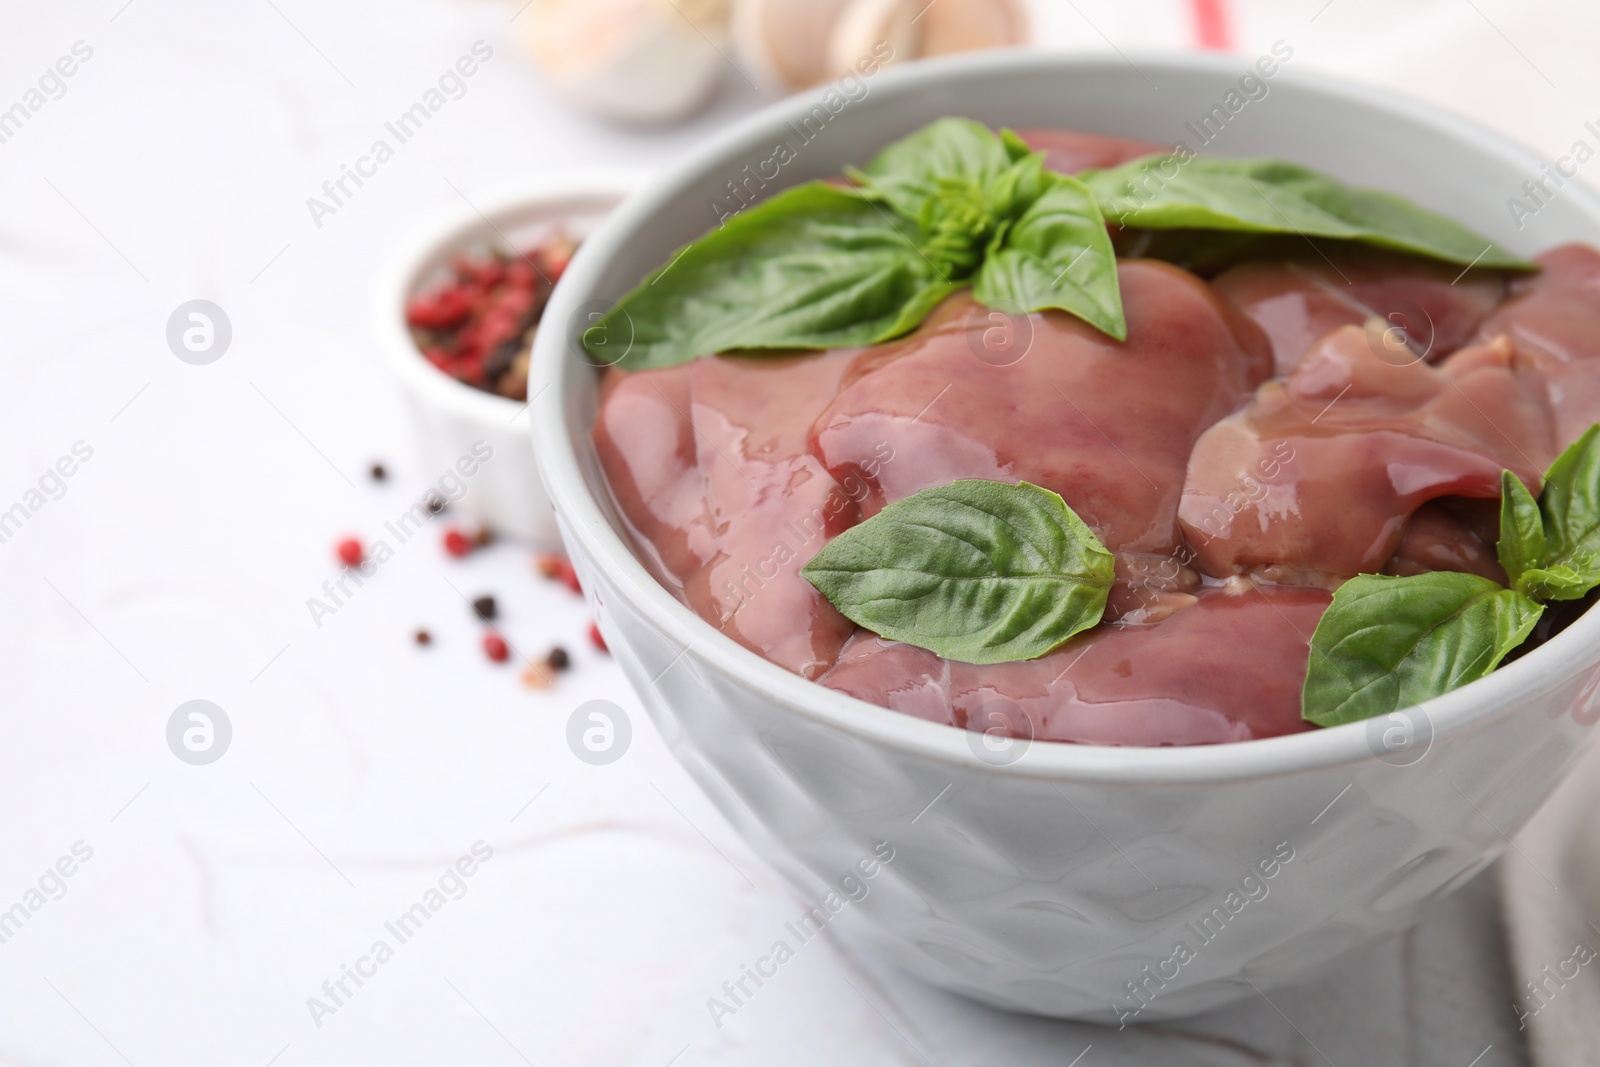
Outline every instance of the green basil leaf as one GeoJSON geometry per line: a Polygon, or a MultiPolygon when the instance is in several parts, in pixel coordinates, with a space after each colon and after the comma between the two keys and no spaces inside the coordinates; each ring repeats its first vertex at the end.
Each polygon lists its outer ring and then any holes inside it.
{"type": "Polygon", "coordinates": [[[1016,131],[1008,127],[999,130],[999,137],[1010,159],[1014,162],[1035,155],[1043,157],[1044,153],[1036,153],[1016,131]]]}
{"type": "Polygon", "coordinates": [[[792,188],[750,208],[678,252],[584,334],[584,343],[598,359],[632,369],[675,365],[703,355],[737,349],[827,348],[875,343],[902,334],[917,325],[933,305],[953,290],[918,247],[927,239],[917,226],[853,191],[815,182],[792,188]],[[614,361],[602,342],[615,337],[632,337],[626,356],[614,361]]]}
{"type": "Polygon", "coordinates": [[[1268,159],[1236,159],[1158,155],[1079,175],[1096,194],[1107,217],[1126,226],[1151,229],[1185,228],[1291,234],[1356,241],[1461,264],[1488,268],[1535,269],[1532,265],[1458,223],[1389,193],[1350,186],[1298,164],[1268,159]]]}
{"type": "Polygon", "coordinates": [[[1536,568],[1523,572],[1516,586],[1519,591],[1540,601],[1555,601],[1580,599],[1597,584],[1592,574],[1586,574],[1566,565],[1555,564],[1548,567],[1536,568]]]}
{"type": "Polygon", "coordinates": [[[963,284],[942,282],[935,280],[929,282],[901,308],[899,316],[881,332],[880,340],[892,339],[910,332],[920,325],[934,308],[950,295],[964,287],[963,284]]]}
{"type": "Polygon", "coordinates": [[[1548,470],[1540,502],[1548,549],[1541,563],[1541,576],[1525,575],[1530,581],[1544,581],[1544,599],[1562,600],[1577,599],[1600,583],[1600,424],[1592,427],[1558,457],[1548,470]]]}
{"type": "Polygon", "coordinates": [[[997,247],[987,255],[974,280],[974,296],[980,303],[1012,313],[1058,308],[1075,315],[1118,340],[1126,340],[1127,331],[1111,239],[1093,196],[1082,182],[1064,175],[1053,175],[1049,188],[1005,231],[997,247]]]}
{"type": "Polygon", "coordinates": [[[846,617],[884,637],[923,647],[949,659],[985,664],[1036,658],[1100,621],[1114,575],[1114,557],[1057,494],[1031,484],[965,480],[922,491],[891,504],[871,518],[833,538],[801,571],[846,617]]]}
{"type": "Polygon", "coordinates": [[[942,118],[886,147],[865,169],[846,168],[849,175],[871,193],[882,198],[901,215],[928,225],[942,188],[955,181],[981,190],[1013,163],[1012,152],[1002,138],[983,125],[967,118],[942,118]]]}
{"type": "Polygon", "coordinates": [[[1127,258],[1148,258],[1168,262],[1208,279],[1233,266],[1252,260],[1288,259],[1306,254],[1305,240],[1294,234],[1272,234],[1183,228],[1167,230],[1139,229],[1113,229],[1112,240],[1118,255],[1127,258]]]}
{"type": "Polygon", "coordinates": [[[1340,586],[1312,636],[1308,671],[1303,690],[1303,718],[1320,726],[1333,726],[1378,716],[1431,699],[1490,673],[1507,654],[1523,642],[1543,611],[1543,606],[1526,596],[1477,575],[1443,571],[1403,577],[1360,575],[1340,586]]]}
{"type": "Polygon", "coordinates": [[[1525,593],[1530,591],[1522,585],[1523,575],[1542,566],[1546,560],[1547,548],[1543,517],[1538,503],[1520,479],[1509,470],[1503,470],[1499,537],[1497,553],[1500,564],[1506,571],[1513,588],[1525,593]]]}
{"type": "Polygon", "coordinates": [[[1016,220],[1043,195],[1052,188],[1056,180],[1064,176],[1045,170],[1043,153],[1030,153],[1013,161],[1010,166],[988,181],[983,190],[985,208],[992,216],[1003,223],[1016,220]]]}

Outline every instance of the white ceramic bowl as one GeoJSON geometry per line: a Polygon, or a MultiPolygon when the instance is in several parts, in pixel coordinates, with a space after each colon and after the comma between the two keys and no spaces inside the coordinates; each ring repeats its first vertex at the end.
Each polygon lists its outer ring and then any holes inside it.
{"type": "Polygon", "coordinates": [[[530,405],[473,388],[436,369],[419,353],[404,320],[407,298],[439,278],[450,255],[494,248],[510,253],[526,250],[554,227],[563,225],[571,236],[585,238],[618,202],[641,183],[636,175],[614,172],[583,172],[535,182],[458,203],[429,220],[397,246],[375,280],[371,303],[371,327],[377,344],[408,397],[428,477],[435,480],[455,469],[464,456],[476,468],[452,508],[488,526],[498,534],[551,549],[560,545],[550,505],[537,474],[529,425],[530,405]],[[492,458],[478,466],[484,444],[492,451],[492,458]]]}
{"type": "MultiPolygon", "coordinates": [[[[1591,738],[1600,703],[1600,613],[1591,613],[1538,650],[1485,679],[1395,717],[1281,738],[1201,747],[1146,749],[1036,743],[1006,759],[989,758],[977,735],[872,706],[790,675],[719,634],[651,579],[622,534],[587,435],[597,407],[594,369],[550,333],[535,346],[536,434],[546,486],[607,640],[674,750],[735,826],[810,899],[819,901],[883,840],[895,856],[832,921],[848,924],[917,976],[992,1004],[1051,1015],[1140,1022],[1196,1012],[1304,976],[1352,947],[1408,925],[1426,904],[1460,885],[1496,858],[1591,738]]],[[[1518,232],[1502,205],[1540,165],[1535,156],[1464,120],[1378,92],[1284,69],[1207,150],[1290,158],[1364,184],[1391,189],[1468,222],[1514,250],[1530,253],[1566,239],[1600,243],[1600,198],[1573,184],[1518,232]]],[[[1057,125],[1169,141],[1234,87],[1247,62],[1237,58],[1000,53],[925,64],[878,76],[781,175],[783,185],[829,175],[942,114],[966,115],[993,125],[1057,125]]],[[[550,310],[563,319],[586,301],[613,300],[708,226],[727,179],[760,158],[816,100],[803,97],[777,104],[722,135],[618,209],[587,245],[550,310]]]]}

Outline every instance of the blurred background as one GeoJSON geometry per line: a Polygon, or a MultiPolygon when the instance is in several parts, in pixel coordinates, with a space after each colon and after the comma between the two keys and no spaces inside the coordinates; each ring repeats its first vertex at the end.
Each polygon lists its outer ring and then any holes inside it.
{"type": "Polygon", "coordinates": [[[1600,8],[1555,0],[850,0],[340,0],[88,0],[69,4],[7,0],[0,17],[0,604],[0,811],[0,1066],[58,1064],[724,1064],[1435,1064],[1468,1067],[1564,1062],[1527,1044],[1497,871],[1437,907],[1417,930],[1344,962],[1317,983],[1203,1018],[1122,1032],[1006,1016],[924,988],[830,931],[731,1018],[714,1018],[706,1002],[762,952],[802,902],[746,849],[679,769],[600,645],[556,555],[538,553],[452,502],[404,542],[384,531],[420,501],[453,497],[369,328],[370,288],[407,234],[438,212],[472,213],[505,190],[600,166],[648,175],[726,124],[788,92],[832,79],[862,41],[894,40],[898,59],[994,44],[1099,51],[1204,50],[1238,54],[1241,71],[1280,40],[1295,71],[1332,73],[1428,101],[1504,131],[1548,159],[1563,154],[1600,115],[1600,8]],[[596,700],[629,734],[609,763],[581,759],[568,723],[596,700]],[[420,102],[428,120],[391,128],[420,102]],[[429,918],[393,928],[420,901],[429,918]]]}

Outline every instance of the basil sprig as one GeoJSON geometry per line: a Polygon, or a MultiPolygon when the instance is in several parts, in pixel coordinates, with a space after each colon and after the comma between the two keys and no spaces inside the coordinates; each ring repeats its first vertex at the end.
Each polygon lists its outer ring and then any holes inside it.
{"type": "Polygon", "coordinates": [[[1037,658],[1100,621],[1114,577],[1114,557],[1058,494],[1031,484],[962,480],[905,497],[827,543],[800,572],[846,617],[886,638],[924,647],[943,657],[980,665],[1037,658]]]}
{"type": "MultiPolygon", "coordinates": [[[[1563,452],[1546,474],[1545,484],[1535,512],[1530,513],[1531,497],[1513,475],[1503,474],[1503,483],[1513,483],[1523,499],[1512,506],[1521,513],[1514,521],[1516,548],[1510,553],[1516,568],[1505,566],[1517,590],[1546,601],[1578,600],[1600,583],[1600,446],[1600,425],[1592,426],[1575,444],[1563,452]]],[[[1506,544],[1506,498],[1503,494],[1501,546],[1506,544]]],[[[1504,566],[1507,553],[1502,547],[1501,559],[1504,566]]]]}
{"type": "Polygon", "coordinates": [[[1156,230],[1187,229],[1274,234],[1287,233],[1357,242],[1460,264],[1491,268],[1526,270],[1536,267],[1458,223],[1390,193],[1346,185],[1328,176],[1297,164],[1269,159],[1236,159],[1156,154],[1107,169],[1087,171],[1080,175],[1109,219],[1128,227],[1156,230]]]}
{"type": "Polygon", "coordinates": [[[1312,635],[1308,670],[1302,696],[1302,718],[1324,727],[1380,716],[1435,697],[1492,672],[1507,654],[1523,643],[1544,611],[1544,602],[1578,599],[1600,584],[1600,428],[1597,424],[1560,455],[1548,472],[1538,502],[1510,470],[1502,473],[1501,531],[1496,553],[1511,582],[1510,589],[1476,575],[1442,571],[1401,577],[1362,574],[1341,585],[1312,635]]]}
{"type": "Polygon", "coordinates": [[[943,119],[888,147],[845,188],[816,181],[792,188],[744,211],[678,252],[588,330],[582,339],[593,354],[612,362],[604,350],[607,337],[632,336],[632,345],[617,364],[629,369],[669,366],[725,350],[818,348],[877,343],[914,329],[945,296],[972,284],[982,302],[1012,313],[1061,308],[1120,340],[1126,336],[1114,251],[1100,210],[1081,181],[1043,169],[1043,154],[1030,152],[1016,135],[1000,136],[971,120],[943,119]]]}
{"type": "Polygon", "coordinates": [[[812,182],[791,188],[728,218],[718,228],[682,248],[582,335],[582,343],[599,361],[633,369],[672,366],[718,351],[826,348],[879,343],[909,333],[946,296],[969,285],[977,302],[1013,314],[1059,308],[1120,341],[1128,335],[1107,219],[1126,227],[1196,233],[1214,245],[1273,233],[1361,242],[1460,264],[1531,270],[1532,266],[1459,224],[1389,194],[1350,186],[1290,162],[1157,155],[1073,177],[1044,169],[1044,158],[1009,130],[995,132],[971,120],[945,117],[890,145],[863,169],[848,168],[851,187],[812,182]],[[612,355],[618,337],[632,339],[620,359],[612,355]]]}
{"type": "Polygon", "coordinates": [[[923,250],[945,277],[971,283],[978,302],[1013,313],[1056,308],[1068,311],[1118,340],[1126,339],[1126,325],[1115,268],[1115,256],[1104,219],[1090,192],[1078,179],[1043,169],[1044,154],[1032,152],[1014,132],[1003,129],[999,136],[969,119],[942,119],[888,147],[864,170],[846,169],[863,193],[916,223],[929,236],[923,250]]]}

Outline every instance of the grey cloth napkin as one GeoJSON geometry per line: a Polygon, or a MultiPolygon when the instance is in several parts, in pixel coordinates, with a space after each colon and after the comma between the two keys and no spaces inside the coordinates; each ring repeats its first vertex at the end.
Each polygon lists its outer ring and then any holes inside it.
{"type": "Polygon", "coordinates": [[[1588,1067],[1600,1061],[1600,902],[1600,821],[1595,810],[1600,801],[1600,750],[1593,749],[1515,839],[1499,868],[1514,976],[1510,1007],[1524,1033],[1534,1063],[1541,1067],[1588,1067]]]}

